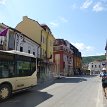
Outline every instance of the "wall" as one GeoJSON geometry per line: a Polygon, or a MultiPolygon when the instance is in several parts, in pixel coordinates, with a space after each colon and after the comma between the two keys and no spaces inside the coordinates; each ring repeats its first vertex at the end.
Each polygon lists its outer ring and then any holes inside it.
{"type": "Polygon", "coordinates": [[[37,21],[31,19],[26,16],[24,16],[22,21],[18,24],[17,23],[16,29],[23,33],[35,41],[40,44],[41,42],[41,33],[43,29],[42,27],[41,29],[41,27],[37,21]]]}

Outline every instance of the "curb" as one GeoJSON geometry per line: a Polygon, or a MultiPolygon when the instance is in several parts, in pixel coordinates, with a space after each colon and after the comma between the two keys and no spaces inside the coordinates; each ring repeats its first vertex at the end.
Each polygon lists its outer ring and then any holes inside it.
{"type": "Polygon", "coordinates": [[[99,88],[98,92],[97,101],[96,107],[104,107],[103,100],[103,92],[101,84],[99,84],[99,88]]]}

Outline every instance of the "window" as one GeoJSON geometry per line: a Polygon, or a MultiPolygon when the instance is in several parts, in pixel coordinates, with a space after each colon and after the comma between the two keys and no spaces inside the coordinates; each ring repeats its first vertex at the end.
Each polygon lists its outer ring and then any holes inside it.
{"type": "Polygon", "coordinates": [[[57,51],[60,49],[57,45],[55,48],[56,52],[57,51]]]}
{"type": "Polygon", "coordinates": [[[23,47],[20,46],[20,52],[23,52],[23,47]]]}
{"type": "Polygon", "coordinates": [[[66,51],[67,52],[68,52],[67,48],[66,51]]]}
{"type": "Polygon", "coordinates": [[[63,50],[63,46],[60,46],[60,50],[63,50]]]}
{"type": "Polygon", "coordinates": [[[33,52],[33,55],[35,55],[35,52],[33,52]]]}
{"type": "Polygon", "coordinates": [[[6,60],[8,61],[0,61],[0,78],[5,78],[14,77],[15,75],[14,65],[14,61],[10,61],[6,60]]]}
{"type": "Polygon", "coordinates": [[[28,53],[30,53],[30,50],[28,50],[28,53]]]}
{"type": "Polygon", "coordinates": [[[45,55],[43,54],[44,50],[45,49],[42,49],[42,55],[45,55]]]}
{"type": "Polygon", "coordinates": [[[52,46],[52,43],[50,39],[50,46],[52,46]]]}
{"type": "Polygon", "coordinates": [[[101,67],[99,64],[99,69],[101,67]]]}
{"type": "Polygon", "coordinates": [[[45,49],[42,49],[42,55],[45,55],[43,54],[44,50],[45,49]]]}
{"type": "Polygon", "coordinates": [[[45,41],[45,36],[44,39],[44,44],[46,40],[45,41]]]}
{"type": "Polygon", "coordinates": [[[0,45],[3,45],[3,39],[4,38],[0,37],[0,45]]]}
{"type": "Polygon", "coordinates": [[[5,78],[14,77],[15,76],[14,63],[14,55],[9,54],[5,53],[2,53],[1,51],[0,56],[0,78],[5,78]]]}
{"type": "Polygon", "coordinates": [[[32,59],[31,64],[31,74],[36,71],[36,60],[34,59],[32,59]]]}
{"type": "Polygon", "coordinates": [[[41,43],[42,41],[42,34],[41,36],[41,43]]]}
{"type": "Polygon", "coordinates": [[[42,37],[42,41],[44,44],[44,37],[42,37]]]}
{"type": "Polygon", "coordinates": [[[17,61],[17,68],[16,66],[17,70],[17,76],[21,77],[26,76],[30,76],[35,72],[36,68],[36,59],[32,58],[30,58],[30,61],[21,61],[23,60],[17,61]]]}
{"type": "Polygon", "coordinates": [[[8,44],[9,50],[13,50],[15,47],[14,48],[15,44],[14,46],[15,42],[14,36],[13,32],[10,32],[9,37],[9,43],[8,44]]]}
{"type": "Polygon", "coordinates": [[[30,62],[24,61],[17,61],[17,76],[30,76],[30,62]]]}
{"type": "Polygon", "coordinates": [[[8,53],[0,52],[0,78],[10,78],[18,76],[21,77],[26,76],[30,76],[35,72],[36,68],[36,59],[34,58],[29,57],[21,55],[16,55],[12,54],[12,55],[8,53]]]}
{"type": "Polygon", "coordinates": [[[42,42],[45,43],[45,39],[46,38],[42,37],[42,42]]]}
{"type": "Polygon", "coordinates": [[[53,47],[53,51],[55,51],[55,47],[53,47]]]}

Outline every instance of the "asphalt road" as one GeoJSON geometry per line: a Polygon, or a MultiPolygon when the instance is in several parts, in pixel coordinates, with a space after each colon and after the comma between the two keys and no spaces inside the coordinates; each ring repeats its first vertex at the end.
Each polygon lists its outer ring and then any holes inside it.
{"type": "Polygon", "coordinates": [[[100,77],[96,76],[83,76],[81,77],[68,77],[60,79],[58,79],[52,82],[53,81],[49,82],[40,84],[39,85],[29,90],[15,94],[10,98],[7,101],[0,103],[0,107],[105,107],[106,104],[103,102],[106,101],[103,96],[101,84],[101,80],[100,77]]]}

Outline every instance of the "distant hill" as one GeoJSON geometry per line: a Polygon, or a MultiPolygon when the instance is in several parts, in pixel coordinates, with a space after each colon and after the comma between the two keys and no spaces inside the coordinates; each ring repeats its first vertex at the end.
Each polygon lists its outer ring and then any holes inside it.
{"type": "Polygon", "coordinates": [[[82,63],[84,64],[88,64],[90,62],[97,60],[101,60],[102,61],[106,59],[105,55],[102,55],[98,56],[94,56],[82,57],[82,63]]]}

